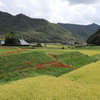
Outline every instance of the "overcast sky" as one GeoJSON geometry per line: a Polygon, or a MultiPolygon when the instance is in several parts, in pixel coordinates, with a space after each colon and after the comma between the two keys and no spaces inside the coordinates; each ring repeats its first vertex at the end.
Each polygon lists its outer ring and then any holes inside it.
{"type": "Polygon", "coordinates": [[[100,25],[100,0],[0,0],[0,11],[8,12],[9,13],[15,15],[21,13],[22,13],[33,18],[43,18],[49,21],[49,22],[56,23],[60,22],[61,23],[67,23],[82,24],[86,24],[84,25],[88,24],[95,23],[100,25]]]}

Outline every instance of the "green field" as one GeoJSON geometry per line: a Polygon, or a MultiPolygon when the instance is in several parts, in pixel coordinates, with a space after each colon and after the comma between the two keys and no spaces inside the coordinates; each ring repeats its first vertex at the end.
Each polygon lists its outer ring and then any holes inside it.
{"type": "Polygon", "coordinates": [[[47,45],[47,47],[44,47],[32,49],[28,49],[24,48],[25,49],[17,48],[0,48],[0,96],[0,100],[100,100],[100,78],[99,74],[100,70],[100,52],[99,47],[88,48],[76,49],[70,49],[66,48],[64,49],[60,48],[63,46],[55,45],[47,45]]]}

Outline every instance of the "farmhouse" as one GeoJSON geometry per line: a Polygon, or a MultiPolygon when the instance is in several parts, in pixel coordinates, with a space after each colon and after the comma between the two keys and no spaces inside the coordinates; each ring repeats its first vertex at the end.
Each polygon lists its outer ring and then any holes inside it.
{"type": "Polygon", "coordinates": [[[25,46],[29,46],[31,44],[27,43],[24,39],[19,39],[19,44],[25,46]]]}

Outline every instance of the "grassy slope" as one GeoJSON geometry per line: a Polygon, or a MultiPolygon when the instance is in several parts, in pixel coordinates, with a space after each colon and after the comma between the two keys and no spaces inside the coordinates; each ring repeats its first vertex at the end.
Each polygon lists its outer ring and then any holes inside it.
{"type": "Polygon", "coordinates": [[[85,65],[92,62],[92,59],[88,56],[76,51],[72,51],[74,52],[66,52],[64,53],[63,51],[63,54],[59,54],[57,55],[60,61],[64,63],[64,64],[68,64],[75,67],[75,68],[84,66],[85,65]]]}
{"type": "Polygon", "coordinates": [[[29,72],[30,73],[32,73],[32,76],[36,75],[37,72],[35,70],[37,65],[40,64],[46,63],[54,61],[55,60],[48,55],[41,51],[35,52],[37,51],[29,52],[30,51],[26,52],[26,50],[24,54],[24,51],[22,54],[22,51],[19,55],[19,53],[15,54],[5,54],[0,56],[0,82],[5,81],[9,81],[23,78],[26,76],[24,75],[30,76],[29,72]]]}
{"type": "Polygon", "coordinates": [[[0,58],[0,82],[7,82],[9,81],[21,79],[26,77],[30,77],[38,75],[50,75],[57,76],[57,77],[61,75],[69,72],[83,66],[84,65],[92,62],[92,59],[86,55],[84,55],[78,52],[68,52],[61,54],[56,55],[56,57],[52,55],[52,57],[49,55],[41,51],[33,51],[31,52],[27,51],[26,53],[26,50],[24,54],[24,52],[20,54],[9,54],[1,55],[0,58]]]}

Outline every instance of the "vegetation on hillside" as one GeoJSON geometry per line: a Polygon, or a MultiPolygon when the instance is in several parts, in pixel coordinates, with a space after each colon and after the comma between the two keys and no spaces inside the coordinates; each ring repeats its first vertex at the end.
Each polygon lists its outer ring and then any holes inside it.
{"type": "Polygon", "coordinates": [[[58,23],[59,25],[68,30],[71,32],[73,32],[73,33],[78,35],[84,39],[86,41],[89,37],[91,35],[97,31],[100,27],[100,26],[94,23],[89,25],[80,25],[72,24],[68,24],[58,23]]]}
{"type": "Polygon", "coordinates": [[[82,41],[81,37],[78,36],[74,34],[74,35],[70,32],[63,28],[59,25],[50,23],[47,21],[43,19],[37,19],[33,18],[35,19],[29,17],[22,14],[19,14],[15,16],[13,16],[7,13],[1,12],[0,13],[0,19],[1,17],[0,21],[1,25],[0,23],[0,34],[4,35],[12,31],[17,34],[16,35],[20,38],[21,37],[22,37],[28,42],[59,42],[72,41],[70,42],[77,41],[82,41]]]}
{"type": "Polygon", "coordinates": [[[96,45],[100,45],[100,29],[97,31],[92,35],[88,38],[87,43],[90,44],[96,45]]]}

